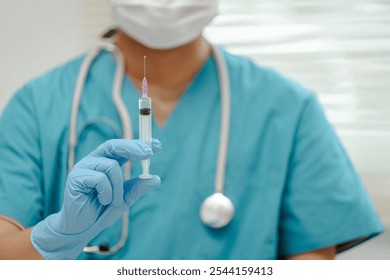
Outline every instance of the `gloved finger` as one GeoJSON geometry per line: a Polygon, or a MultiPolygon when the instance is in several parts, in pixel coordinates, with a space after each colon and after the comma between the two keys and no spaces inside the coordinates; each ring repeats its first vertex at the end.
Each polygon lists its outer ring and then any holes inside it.
{"type": "Polygon", "coordinates": [[[157,152],[161,150],[162,149],[162,145],[160,141],[157,139],[153,138],[152,141],[152,148],[153,152],[157,152]]]}
{"type": "Polygon", "coordinates": [[[98,200],[102,205],[106,205],[112,202],[113,193],[111,183],[105,173],[93,170],[78,168],[80,169],[75,169],[70,173],[68,178],[69,180],[70,193],[74,196],[76,196],[81,193],[88,195],[93,195],[96,190],[98,200]]]}
{"type": "Polygon", "coordinates": [[[119,163],[115,160],[103,157],[90,155],[86,157],[76,165],[76,168],[90,169],[104,173],[105,173],[109,180],[113,189],[113,202],[112,200],[113,205],[118,206],[123,203],[123,177],[121,169],[119,163]]]}
{"type": "Polygon", "coordinates": [[[100,156],[116,160],[122,166],[126,161],[131,160],[143,160],[149,158],[153,153],[151,148],[146,144],[138,140],[118,139],[113,139],[107,141],[99,146],[96,150],[91,153],[91,155],[100,156]]]}
{"type": "Polygon", "coordinates": [[[130,206],[135,202],[143,195],[149,191],[153,189],[159,185],[161,181],[160,177],[156,175],[153,175],[153,177],[149,179],[143,179],[139,178],[139,177],[128,180],[124,182],[124,190],[125,194],[124,195],[125,201],[128,206],[130,206]]]}

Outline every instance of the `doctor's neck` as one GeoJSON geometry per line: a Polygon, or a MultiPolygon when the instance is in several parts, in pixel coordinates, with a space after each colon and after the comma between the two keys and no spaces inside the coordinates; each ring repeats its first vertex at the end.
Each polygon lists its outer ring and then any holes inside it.
{"type": "Polygon", "coordinates": [[[125,58],[126,70],[127,74],[137,87],[144,76],[144,56],[147,56],[147,76],[151,93],[153,99],[154,95],[159,95],[159,98],[173,101],[178,99],[196,75],[211,53],[211,48],[208,42],[201,36],[188,44],[173,49],[163,50],[151,49],[139,43],[122,32],[120,30],[115,44],[121,49],[125,58]]]}

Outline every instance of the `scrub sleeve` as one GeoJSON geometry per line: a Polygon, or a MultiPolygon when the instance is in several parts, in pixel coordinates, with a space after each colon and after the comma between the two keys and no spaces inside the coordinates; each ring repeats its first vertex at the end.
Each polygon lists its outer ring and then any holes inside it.
{"type": "Polygon", "coordinates": [[[34,225],[43,218],[43,206],[41,166],[41,161],[40,150],[36,112],[30,88],[27,86],[17,92],[3,112],[0,118],[0,207],[0,215],[4,215],[16,220],[26,227],[29,227],[34,225]]]}
{"type": "Polygon", "coordinates": [[[380,233],[383,228],[359,178],[335,133],[326,118],[319,103],[314,95],[308,95],[297,126],[294,140],[294,144],[289,162],[289,169],[281,207],[281,216],[279,228],[279,256],[287,256],[335,245],[339,253],[380,233]]]}

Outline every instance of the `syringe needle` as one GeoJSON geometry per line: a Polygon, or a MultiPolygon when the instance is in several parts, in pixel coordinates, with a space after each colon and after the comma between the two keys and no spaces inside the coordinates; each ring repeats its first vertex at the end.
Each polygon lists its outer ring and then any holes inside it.
{"type": "Polygon", "coordinates": [[[146,58],[148,57],[144,56],[144,78],[146,78],[146,58]]]}
{"type": "Polygon", "coordinates": [[[147,96],[148,94],[148,86],[146,76],[146,56],[144,56],[144,77],[142,83],[142,94],[143,96],[147,96]]]}

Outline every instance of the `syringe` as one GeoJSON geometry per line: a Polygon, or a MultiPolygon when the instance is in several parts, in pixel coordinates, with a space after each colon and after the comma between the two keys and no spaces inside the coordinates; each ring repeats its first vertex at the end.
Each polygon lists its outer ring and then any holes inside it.
{"type": "MultiPolygon", "coordinates": [[[[151,107],[151,100],[148,96],[148,85],[146,77],[146,56],[144,56],[144,77],[142,81],[142,95],[139,99],[139,136],[140,140],[151,147],[152,147],[152,131],[151,118],[152,114],[151,107]]],[[[139,177],[143,179],[147,179],[153,176],[149,173],[150,165],[150,159],[146,159],[141,161],[142,167],[142,173],[139,177]]]]}

